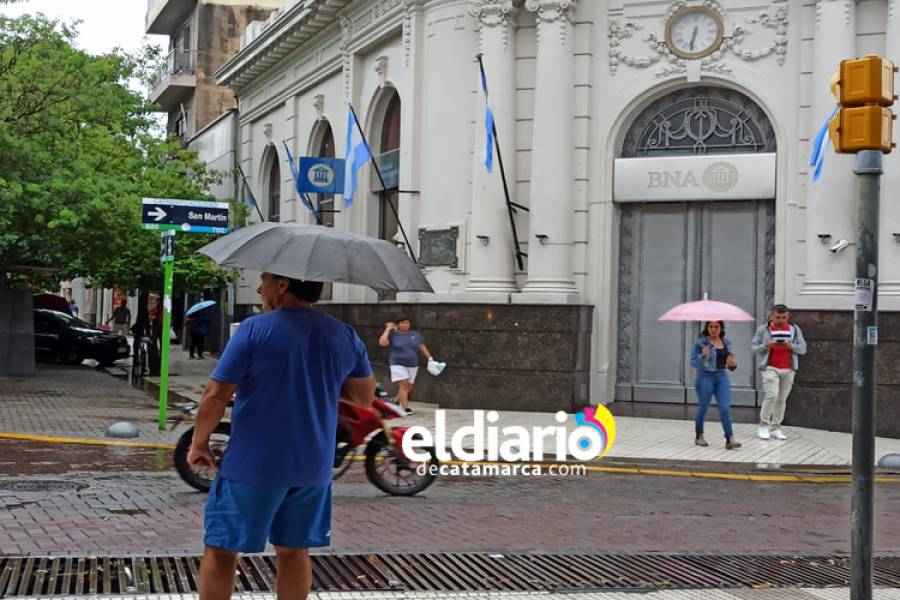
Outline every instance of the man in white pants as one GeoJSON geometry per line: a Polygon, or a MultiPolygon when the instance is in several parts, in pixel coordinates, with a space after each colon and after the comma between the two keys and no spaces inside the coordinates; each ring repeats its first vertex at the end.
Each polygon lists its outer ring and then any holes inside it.
{"type": "Polygon", "coordinates": [[[767,440],[773,438],[780,440],[787,439],[781,427],[786,407],[786,400],[792,389],[795,374],[799,365],[798,356],[806,353],[807,345],[800,327],[790,322],[789,308],[781,303],[773,306],[769,321],[758,328],[751,343],[751,352],[760,355],[759,368],[761,372],[764,386],[765,398],[760,411],[760,422],[758,428],[758,438],[767,440]]]}

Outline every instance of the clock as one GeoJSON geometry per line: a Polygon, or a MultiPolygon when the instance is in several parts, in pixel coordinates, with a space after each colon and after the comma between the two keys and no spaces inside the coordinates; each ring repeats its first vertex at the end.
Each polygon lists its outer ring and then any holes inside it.
{"type": "Polygon", "coordinates": [[[721,17],[716,11],[704,6],[685,7],[673,14],[666,24],[666,43],[672,52],[681,58],[690,59],[702,58],[716,51],[721,43],[724,35],[724,25],[721,17]]]}

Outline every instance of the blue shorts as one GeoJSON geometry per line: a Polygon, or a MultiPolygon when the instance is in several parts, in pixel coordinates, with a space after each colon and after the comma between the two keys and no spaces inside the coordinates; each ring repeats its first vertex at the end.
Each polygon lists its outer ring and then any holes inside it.
{"type": "Polygon", "coordinates": [[[250,553],[263,552],[267,539],[275,546],[290,548],[304,548],[328,546],[331,542],[331,521],[332,503],[331,484],[323,486],[297,487],[241,483],[218,476],[213,483],[207,499],[204,518],[205,532],[204,541],[207,545],[235,552],[250,553]]]}

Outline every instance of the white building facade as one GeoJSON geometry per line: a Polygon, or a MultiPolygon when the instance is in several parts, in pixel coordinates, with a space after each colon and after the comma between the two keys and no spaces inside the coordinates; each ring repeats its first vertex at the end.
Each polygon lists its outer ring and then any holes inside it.
{"type": "MultiPolygon", "coordinates": [[[[559,394],[522,408],[637,401],[693,403],[694,395],[688,353],[698,328],[656,321],[666,308],[704,295],[739,304],[763,321],[772,302],[788,303],[819,344],[808,360],[808,388],[845,389],[853,303],[854,249],[828,251],[840,239],[855,241],[856,208],[853,157],[828,154],[822,180],[809,182],[810,139],[835,106],[827,82],[841,59],[875,53],[900,60],[900,8],[894,0],[296,0],[249,29],[240,51],[218,72],[219,82],[234,88],[239,100],[239,159],[263,214],[282,221],[310,222],[309,213],[299,201],[286,165],[283,140],[295,155],[344,155],[348,102],[352,103],[390,180],[384,191],[366,166],[354,204],[329,215],[336,228],[399,240],[389,200],[437,294],[385,296],[353,286],[335,286],[329,300],[336,305],[384,306],[359,327],[370,327],[395,302],[471,309],[529,319],[536,306],[573,320],[559,349],[576,346],[567,362],[549,371],[573,368],[585,376],[565,381],[559,394]],[[511,201],[528,209],[508,210],[497,156],[490,175],[482,163],[484,106],[476,54],[481,52],[511,201]],[[514,249],[514,236],[526,257],[520,269],[514,249]]],[[[880,308],[890,320],[900,306],[900,211],[891,204],[900,155],[886,155],[881,230],[880,308]]],[[[736,405],[759,405],[761,386],[747,346],[755,324],[735,324],[727,331],[737,347],[740,367],[733,377],[736,405]]],[[[470,323],[472,333],[503,330],[513,336],[484,343],[510,345],[515,362],[533,348],[558,348],[540,335],[557,330],[533,326],[526,333],[498,325],[470,323]]],[[[810,392],[808,411],[835,410],[842,396],[810,392]]],[[[256,302],[250,276],[238,292],[237,304],[256,302]]],[[[476,366],[477,358],[447,347],[459,362],[476,366]]]]}

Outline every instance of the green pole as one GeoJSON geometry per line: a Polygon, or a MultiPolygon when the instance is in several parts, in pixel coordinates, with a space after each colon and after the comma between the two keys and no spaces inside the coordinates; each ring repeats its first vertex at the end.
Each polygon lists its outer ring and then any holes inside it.
{"type": "Polygon", "coordinates": [[[164,431],[166,426],[168,395],[169,361],[170,349],[171,311],[172,304],[174,260],[169,260],[164,263],[164,280],[163,319],[161,336],[161,354],[159,410],[159,430],[164,431]]]}

